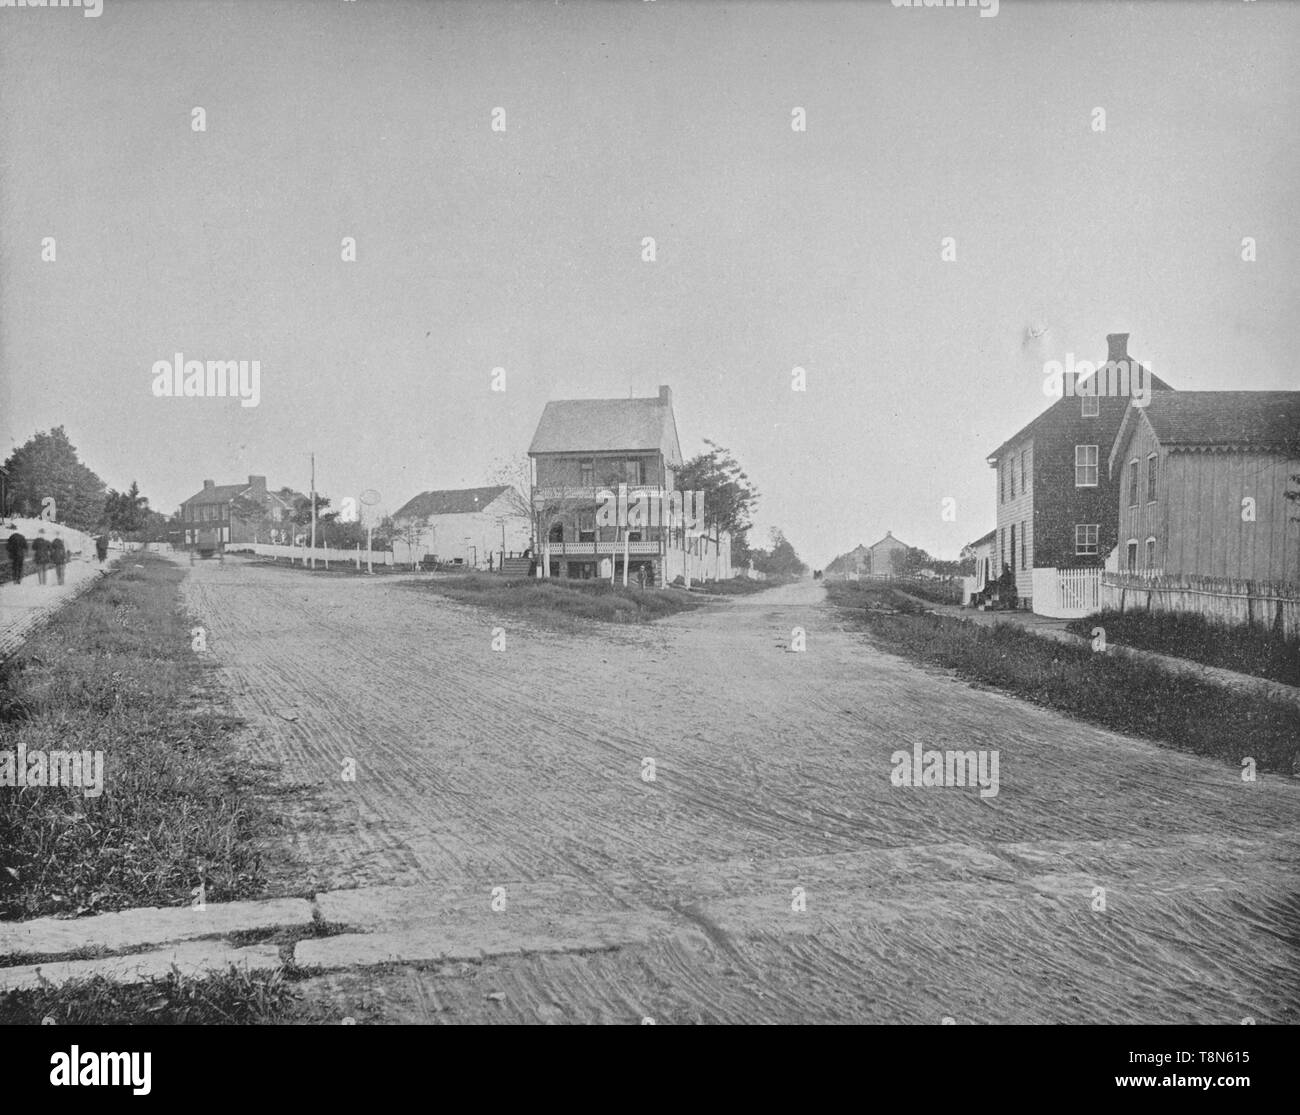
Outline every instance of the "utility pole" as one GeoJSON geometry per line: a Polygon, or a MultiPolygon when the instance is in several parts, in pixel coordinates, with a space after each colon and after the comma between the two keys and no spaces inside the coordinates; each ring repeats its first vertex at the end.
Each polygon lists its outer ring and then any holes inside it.
{"type": "Polygon", "coordinates": [[[311,567],[314,571],[316,557],[315,553],[316,543],[316,495],[314,483],[314,452],[310,454],[311,462],[311,546],[312,550],[311,563],[311,567]]]}

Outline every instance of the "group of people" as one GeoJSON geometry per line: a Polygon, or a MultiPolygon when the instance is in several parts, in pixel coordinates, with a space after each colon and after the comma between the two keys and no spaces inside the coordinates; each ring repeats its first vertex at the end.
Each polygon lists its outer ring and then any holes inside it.
{"type": "MultiPolygon", "coordinates": [[[[66,565],[71,555],[62,537],[57,532],[53,539],[46,537],[45,528],[39,528],[36,536],[31,542],[11,524],[11,532],[6,543],[6,547],[13,584],[21,584],[29,548],[39,583],[46,584],[50,567],[54,568],[58,585],[64,585],[66,565]]],[[[108,534],[104,532],[95,538],[96,556],[101,565],[106,558],[108,550],[108,534]]]]}

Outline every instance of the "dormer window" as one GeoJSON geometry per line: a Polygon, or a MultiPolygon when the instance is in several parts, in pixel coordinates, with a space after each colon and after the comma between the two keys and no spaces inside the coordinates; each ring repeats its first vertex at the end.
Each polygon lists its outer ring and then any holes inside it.
{"type": "Polygon", "coordinates": [[[1081,417],[1095,417],[1099,416],[1099,396],[1096,394],[1081,396],[1081,417]]]}

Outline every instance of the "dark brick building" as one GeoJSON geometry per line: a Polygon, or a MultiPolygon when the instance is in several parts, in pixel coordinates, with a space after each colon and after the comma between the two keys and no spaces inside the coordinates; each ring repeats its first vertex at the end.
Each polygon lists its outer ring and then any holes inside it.
{"type": "Polygon", "coordinates": [[[1128,357],[1128,334],[1110,334],[1107,357],[1090,381],[1067,375],[1062,397],[988,456],[988,463],[998,474],[997,519],[994,553],[994,576],[1008,565],[1015,574],[1018,594],[1026,606],[1032,607],[1034,569],[1100,568],[1117,544],[1119,479],[1110,475],[1108,457],[1131,398],[1132,375],[1141,376],[1153,392],[1173,389],[1128,357]],[[1122,381],[1126,391],[1107,393],[1122,381]],[[1117,368],[1126,370],[1123,378],[1114,372],[1117,368]]]}

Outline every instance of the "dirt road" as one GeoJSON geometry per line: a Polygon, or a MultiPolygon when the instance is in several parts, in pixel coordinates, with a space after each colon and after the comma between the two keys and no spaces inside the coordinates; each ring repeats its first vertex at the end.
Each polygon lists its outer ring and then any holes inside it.
{"type": "Polygon", "coordinates": [[[299,870],[276,881],[282,894],[386,884],[429,888],[428,918],[515,935],[525,955],[427,970],[360,971],[313,980],[312,991],[344,1007],[403,1021],[680,1022],[708,1021],[1017,1022],[1295,1022],[1299,1019],[1300,783],[1268,775],[1246,784],[1236,769],[1103,731],[888,656],[840,624],[814,581],[776,589],[640,628],[576,636],[538,629],[386,578],[317,577],[230,560],[194,566],[185,588],[234,711],[250,720],[256,759],[312,791],[313,808],[290,804],[299,870]],[[982,798],[974,787],[895,787],[890,780],[892,752],[923,748],[999,751],[999,794],[982,798]],[[572,926],[606,917],[639,928],[635,941],[601,951],[565,952],[558,942],[572,926]],[[806,632],[806,650],[791,649],[793,628],[806,632]]]}

